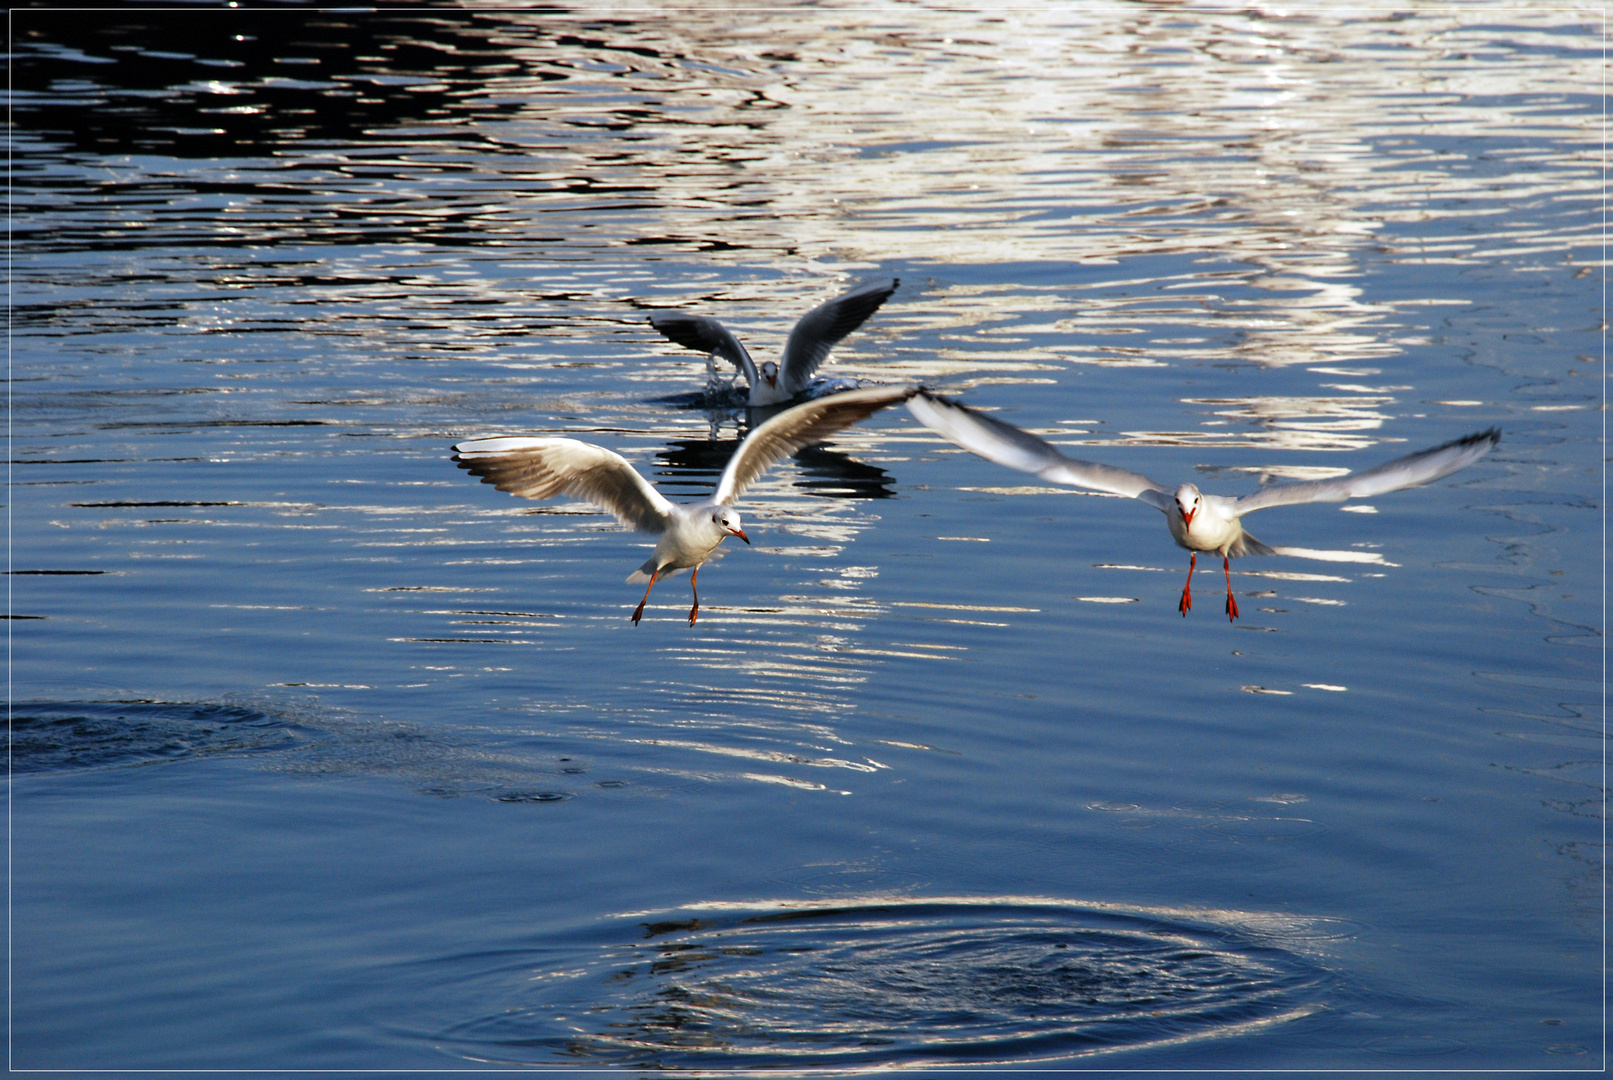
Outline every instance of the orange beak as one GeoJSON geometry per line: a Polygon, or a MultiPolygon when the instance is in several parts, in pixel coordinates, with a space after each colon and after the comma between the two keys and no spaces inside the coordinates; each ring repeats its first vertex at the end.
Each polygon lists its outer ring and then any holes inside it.
{"type": "Polygon", "coordinates": [[[1197,509],[1196,507],[1183,512],[1183,516],[1184,528],[1190,527],[1192,519],[1196,515],[1197,509]]]}
{"type": "Polygon", "coordinates": [[[728,529],[729,533],[738,537],[749,545],[750,543],[747,535],[741,529],[728,529]]]}

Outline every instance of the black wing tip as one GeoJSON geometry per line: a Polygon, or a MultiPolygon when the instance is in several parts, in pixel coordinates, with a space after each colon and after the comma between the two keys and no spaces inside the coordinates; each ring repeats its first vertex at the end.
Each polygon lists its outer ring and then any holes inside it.
{"type": "Polygon", "coordinates": [[[849,296],[878,293],[882,292],[887,296],[899,287],[901,278],[893,276],[867,280],[842,294],[842,298],[849,296]]]}
{"type": "Polygon", "coordinates": [[[1487,429],[1459,437],[1435,449],[1441,450],[1453,448],[1466,448],[1484,444],[1487,451],[1500,443],[1502,432],[1500,426],[1492,426],[1487,429]]]}
{"type": "Polygon", "coordinates": [[[899,287],[900,279],[893,277],[871,282],[854,291],[851,295],[865,297],[872,305],[870,314],[884,303],[899,287]]]}
{"type": "Polygon", "coordinates": [[[499,481],[495,476],[491,475],[491,470],[485,468],[486,462],[479,462],[462,458],[457,456],[453,459],[458,468],[464,470],[470,475],[477,478],[483,483],[497,485],[499,481]]]}

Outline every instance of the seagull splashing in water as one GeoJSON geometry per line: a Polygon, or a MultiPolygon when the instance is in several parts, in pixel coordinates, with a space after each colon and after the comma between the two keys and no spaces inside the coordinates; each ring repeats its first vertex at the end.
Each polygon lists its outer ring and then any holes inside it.
{"type": "Polygon", "coordinates": [[[896,289],[900,279],[890,278],[872,282],[819,305],[801,318],[792,329],[780,361],[756,364],[740,341],[715,318],[674,311],[658,312],[650,316],[651,325],[668,339],[687,348],[723,358],[744,374],[749,387],[746,405],[756,407],[786,403],[807,391],[813,375],[835,345],[868,319],[896,289]]]}

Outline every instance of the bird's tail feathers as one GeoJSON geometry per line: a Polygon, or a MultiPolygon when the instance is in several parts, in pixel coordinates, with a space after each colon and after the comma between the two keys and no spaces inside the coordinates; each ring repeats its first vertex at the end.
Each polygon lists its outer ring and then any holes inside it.
{"type": "MultiPolygon", "coordinates": [[[[658,564],[656,559],[652,557],[625,579],[627,583],[641,583],[646,582],[650,579],[651,575],[656,573],[658,564]]],[[[668,578],[689,571],[690,567],[661,567],[657,576],[657,580],[664,580],[668,578]]]]}
{"type": "Polygon", "coordinates": [[[1229,554],[1234,557],[1253,556],[1269,556],[1278,554],[1276,550],[1245,532],[1229,550],[1229,554]]]}

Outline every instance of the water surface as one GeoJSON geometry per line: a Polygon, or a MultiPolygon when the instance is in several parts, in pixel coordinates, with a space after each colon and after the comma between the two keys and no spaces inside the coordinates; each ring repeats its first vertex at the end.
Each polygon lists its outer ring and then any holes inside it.
{"type": "Polygon", "coordinates": [[[1124,1068],[1600,1068],[1602,903],[1600,21],[1592,8],[1343,16],[1098,6],[998,16],[890,9],[602,17],[531,12],[16,12],[10,559],[13,1064],[20,1068],[447,1068],[520,1065],[826,1070],[957,1064],[1124,1068]],[[673,306],[720,317],[765,359],[811,305],[881,275],[903,284],[822,371],[835,379],[927,382],[1086,456],[1233,495],[1272,479],[1335,475],[1495,424],[1504,441],[1482,464],[1428,488],[1358,503],[1268,510],[1249,528],[1289,555],[1234,565],[1241,621],[1220,615],[1220,567],[1205,559],[1188,619],[1175,612],[1187,562],[1146,506],[1053,487],[954,450],[895,410],[771,470],[740,504],[753,543],[707,566],[694,628],[683,578],[656,586],[642,626],[628,623],[646,542],[578,503],[516,501],[456,470],[447,447],[474,434],[557,433],[609,446],[679,499],[705,496],[748,417],[698,406],[708,367],[650,330],[648,312],[673,306]]]}

